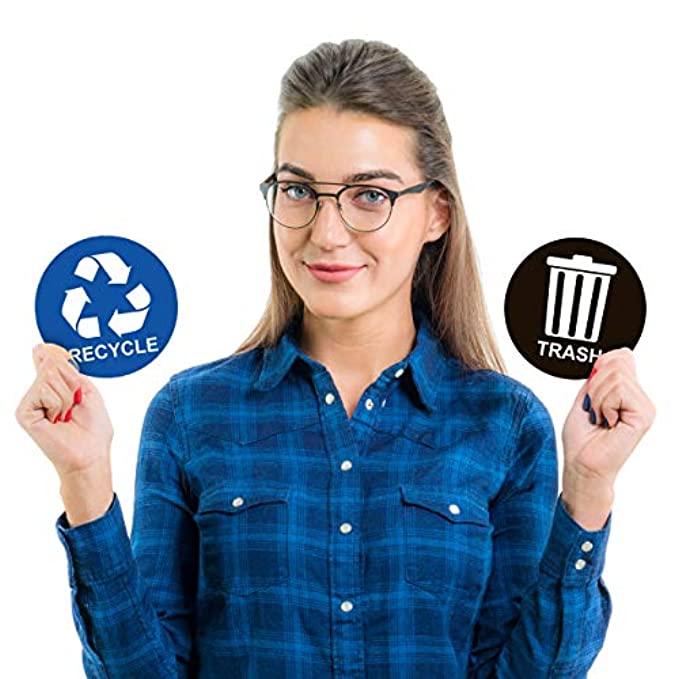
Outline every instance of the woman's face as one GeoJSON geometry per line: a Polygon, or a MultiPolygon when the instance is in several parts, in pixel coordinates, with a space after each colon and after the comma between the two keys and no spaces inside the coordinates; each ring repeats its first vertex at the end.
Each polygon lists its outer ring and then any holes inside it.
{"type": "MultiPolygon", "coordinates": [[[[387,224],[376,231],[359,233],[345,227],[333,198],[321,197],[319,212],[309,226],[299,229],[286,228],[274,220],[274,234],[278,255],[285,275],[312,314],[328,318],[351,318],[382,306],[409,309],[412,278],[423,243],[438,239],[448,226],[449,215],[447,202],[440,192],[431,187],[421,193],[406,194],[398,198],[387,224]],[[340,282],[326,282],[319,280],[308,270],[307,263],[325,262],[365,267],[350,279],[340,282]]],[[[415,165],[412,153],[414,134],[409,128],[400,127],[368,115],[351,112],[338,112],[320,107],[293,112],[284,120],[279,139],[277,180],[310,181],[308,177],[280,167],[288,163],[309,173],[316,182],[343,182],[346,175],[377,170],[388,170],[402,179],[376,178],[359,182],[399,191],[425,180],[415,165]]],[[[313,188],[320,192],[338,192],[342,186],[314,183],[313,188]]],[[[375,200],[375,194],[369,194],[369,199],[375,200]]]]}

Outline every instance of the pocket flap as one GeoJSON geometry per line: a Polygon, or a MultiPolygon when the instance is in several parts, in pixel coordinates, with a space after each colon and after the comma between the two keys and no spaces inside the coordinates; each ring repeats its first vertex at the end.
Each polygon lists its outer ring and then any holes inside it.
{"type": "Polygon", "coordinates": [[[489,512],[487,506],[473,496],[467,491],[459,489],[447,492],[412,484],[401,484],[400,488],[402,497],[405,503],[419,506],[436,513],[454,523],[473,523],[485,526],[489,525],[489,512]]]}
{"type": "Polygon", "coordinates": [[[202,493],[199,499],[198,513],[204,513],[210,511],[217,511],[234,514],[244,511],[253,506],[266,503],[281,501],[287,501],[290,492],[290,488],[269,486],[263,487],[245,487],[231,482],[220,484],[202,493]]]}

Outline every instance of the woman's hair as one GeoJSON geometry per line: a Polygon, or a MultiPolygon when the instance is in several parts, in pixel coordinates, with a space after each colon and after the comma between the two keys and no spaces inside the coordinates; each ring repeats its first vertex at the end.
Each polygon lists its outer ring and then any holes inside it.
{"type": "MultiPolygon", "coordinates": [[[[461,197],[452,154],[451,136],[437,91],[426,75],[396,48],[377,40],[348,39],[338,43],[324,42],[292,63],[282,78],[277,126],[274,143],[274,169],[278,163],[278,145],[281,128],[286,116],[298,110],[324,106],[334,110],[369,114],[389,122],[411,128],[415,133],[415,161],[424,177],[436,179],[446,189],[451,218],[450,226],[436,241],[424,243],[413,277],[411,301],[425,309],[434,332],[448,352],[463,362],[465,368],[494,370],[505,373],[506,369],[493,335],[484,300],[476,256],[461,197]]],[[[256,327],[235,353],[276,344],[290,321],[301,318],[303,301],[288,281],[281,267],[274,240],[273,220],[269,217],[269,244],[271,268],[271,291],[263,314],[256,327]]]]}

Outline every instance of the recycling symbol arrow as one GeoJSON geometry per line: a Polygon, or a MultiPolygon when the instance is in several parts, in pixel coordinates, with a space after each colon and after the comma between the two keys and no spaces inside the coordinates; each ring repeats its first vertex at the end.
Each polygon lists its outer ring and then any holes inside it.
{"type": "MultiPolygon", "coordinates": [[[[124,295],[135,311],[120,312],[117,307],[107,322],[108,327],[120,337],[139,330],[143,327],[151,302],[151,297],[144,284],[140,283],[124,295]]],[[[126,285],[132,267],[127,265],[119,255],[114,252],[105,252],[83,257],[76,266],[74,274],[82,279],[92,282],[101,266],[109,277],[109,285],[126,285]]],[[[61,310],[62,315],[77,334],[85,338],[95,338],[101,336],[98,316],[80,317],[85,305],[92,301],[82,286],[66,290],[61,310]]]]}

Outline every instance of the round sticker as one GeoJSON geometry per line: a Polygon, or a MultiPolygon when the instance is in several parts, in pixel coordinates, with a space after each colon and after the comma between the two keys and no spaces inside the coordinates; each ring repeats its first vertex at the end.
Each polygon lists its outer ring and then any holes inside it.
{"type": "Polygon", "coordinates": [[[135,241],[117,236],[97,236],[78,241],[65,249],[54,258],[41,277],[35,299],[36,320],[43,341],[58,344],[66,348],[84,374],[100,377],[122,376],[139,370],[155,359],[166,346],[174,330],[177,314],[177,298],[175,286],[167,269],[155,254],[135,241]]]}
{"type": "Polygon", "coordinates": [[[506,291],[504,309],[507,328],[514,344],[523,357],[538,369],[553,376],[575,379],[587,378],[591,372],[592,365],[602,353],[625,346],[633,349],[638,341],[645,323],[646,303],[641,281],[629,262],[618,252],[606,244],[588,238],[564,238],[543,245],[527,256],[516,269],[506,291]]]}

